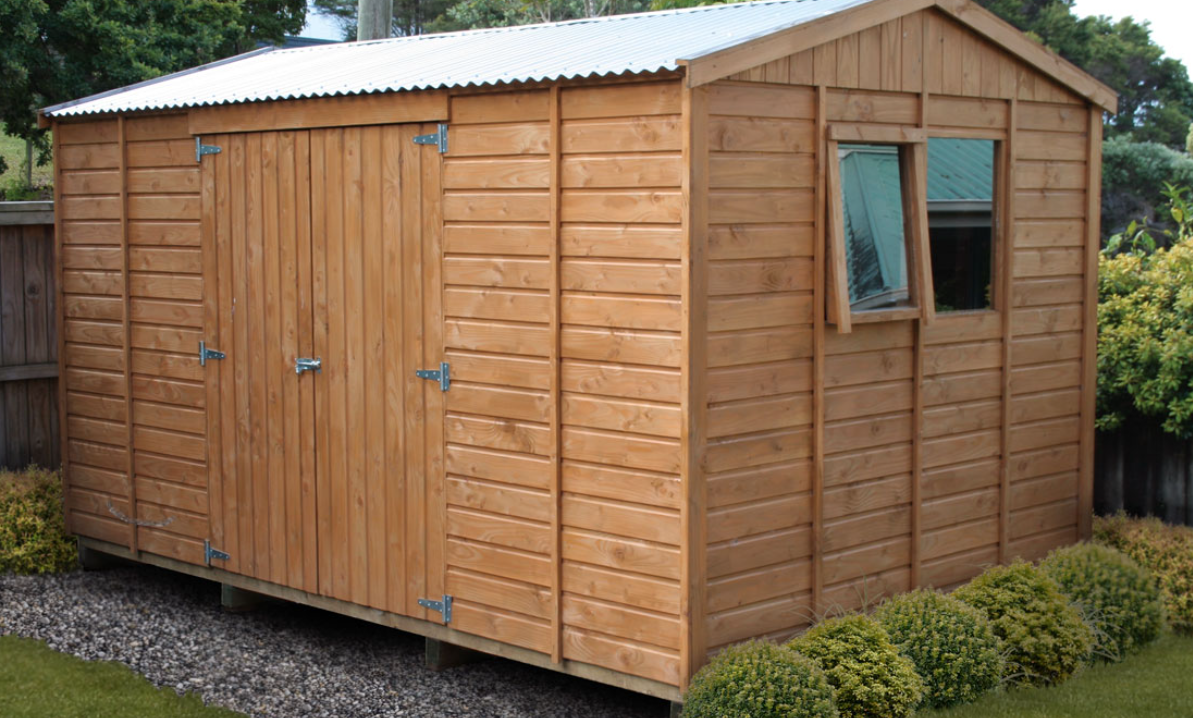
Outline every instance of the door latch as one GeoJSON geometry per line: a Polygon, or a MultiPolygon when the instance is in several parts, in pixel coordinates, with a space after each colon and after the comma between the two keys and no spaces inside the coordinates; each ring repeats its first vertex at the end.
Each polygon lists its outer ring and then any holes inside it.
{"type": "Polygon", "coordinates": [[[295,372],[300,375],[306,371],[313,371],[319,373],[321,372],[321,358],[295,358],[295,372]]]}
{"type": "Polygon", "coordinates": [[[441,362],[440,369],[436,370],[416,370],[416,376],[421,378],[439,382],[441,391],[446,392],[450,389],[450,375],[449,364],[446,362],[441,362]]]}
{"type": "Polygon", "coordinates": [[[200,366],[205,366],[208,360],[221,360],[226,358],[225,353],[223,352],[208,348],[205,342],[201,340],[199,343],[199,352],[200,366]]]}

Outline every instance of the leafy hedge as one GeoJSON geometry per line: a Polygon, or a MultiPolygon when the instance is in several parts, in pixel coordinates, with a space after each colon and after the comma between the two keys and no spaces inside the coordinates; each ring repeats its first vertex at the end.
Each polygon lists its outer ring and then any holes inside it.
{"type": "Polygon", "coordinates": [[[1065,681],[1080,669],[1092,649],[1093,633],[1053,580],[1031,564],[1019,562],[1008,566],[993,567],[953,593],[957,598],[986,613],[993,626],[994,631],[1006,644],[1011,682],[1019,684],[1052,685],[1065,681]]]}
{"type": "Polygon", "coordinates": [[[62,486],[58,473],[35,467],[31,467],[22,472],[0,471],[0,573],[40,574],[71,570],[76,564],[75,541],[65,533],[62,486]]]}
{"type": "Polygon", "coordinates": [[[693,677],[682,713],[683,718],[839,718],[833,692],[823,672],[812,661],[788,648],[764,641],[751,641],[723,650],[693,677]]]}
{"type": "Polygon", "coordinates": [[[1082,610],[1088,623],[1094,627],[1095,639],[1094,656],[1114,662],[1120,661],[1158,638],[1164,626],[1164,611],[1159,588],[1149,572],[1120,551],[1109,547],[1090,544],[1081,544],[1054,550],[1041,564],[1041,569],[1059,584],[1063,593],[1082,610]]]}
{"type": "Polygon", "coordinates": [[[923,683],[910,660],[900,655],[884,629],[871,618],[859,614],[824,621],[790,642],[789,646],[817,662],[824,671],[836,692],[837,702],[842,718],[906,718],[912,715],[922,699],[923,683]]]}
{"type": "Polygon", "coordinates": [[[1169,188],[1170,212],[1179,223],[1170,249],[1155,249],[1156,241],[1143,229],[1114,237],[1099,258],[1097,425],[1100,430],[1116,429],[1132,416],[1158,422],[1165,431],[1185,439],[1193,436],[1193,326],[1193,216],[1193,205],[1186,199],[1187,191],[1169,188]]]}
{"type": "Polygon", "coordinates": [[[1151,572],[1158,582],[1170,623],[1174,629],[1184,632],[1193,632],[1193,528],[1167,525],[1155,518],[1133,519],[1121,514],[1111,518],[1099,518],[1094,521],[1095,541],[1122,551],[1151,572]]]}
{"type": "Polygon", "coordinates": [[[1005,669],[1002,642],[995,634],[985,614],[955,598],[933,590],[919,590],[891,598],[880,606],[875,615],[901,653],[912,660],[925,685],[923,705],[936,708],[971,702],[999,685],[1005,669]]]}

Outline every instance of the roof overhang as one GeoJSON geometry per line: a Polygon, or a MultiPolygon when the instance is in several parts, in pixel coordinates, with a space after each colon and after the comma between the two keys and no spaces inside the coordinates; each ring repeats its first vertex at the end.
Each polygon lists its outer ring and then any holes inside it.
{"type": "Polygon", "coordinates": [[[1112,89],[1057,54],[1032,40],[1019,30],[971,0],[880,0],[832,14],[752,41],[732,45],[698,57],[677,61],[686,69],[688,87],[698,87],[777,59],[798,53],[924,9],[936,8],[1009,52],[1024,62],[1107,112],[1114,113],[1118,111],[1118,96],[1112,89]]]}

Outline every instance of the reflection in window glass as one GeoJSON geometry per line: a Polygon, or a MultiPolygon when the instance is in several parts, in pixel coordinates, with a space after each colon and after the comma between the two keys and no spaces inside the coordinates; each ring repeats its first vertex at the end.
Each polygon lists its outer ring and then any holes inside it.
{"type": "Polygon", "coordinates": [[[856,311],[905,306],[909,304],[908,265],[903,208],[903,190],[901,177],[899,148],[894,146],[855,144],[840,144],[839,149],[844,238],[851,310],[856,311]]]}
{"type": "Polygon", "coordinates": [[[930,248],[937,312],[987,309],[992,306],[991,297],[993,257],[993,211],[995,143],[989,140],[931,138],[928,144],[927,180],[930,248]]]}

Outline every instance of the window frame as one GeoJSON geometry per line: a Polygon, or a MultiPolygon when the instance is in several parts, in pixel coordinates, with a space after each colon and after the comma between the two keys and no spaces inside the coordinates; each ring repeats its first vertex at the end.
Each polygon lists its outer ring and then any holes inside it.
{"type": "Polygon", "coordinates": [[[853,324],[860,324],[919,319],[927,326],[935,321],[935,296],[931,269],[926,182],[927,172],[927,130],[913,127],[834,124],[828,126],[826,142],[827,254],[826,261],[827,321],[836,325],[839,334],[851,333],[853,324]],[[853,310],[850,302],[844,231],[844,212],[841,181],[839,146],[844,143],[891,145],[898,147],[904,226],[904,243],[907,254],[909,302],[907,306],[872,310],[853,310]]]}

